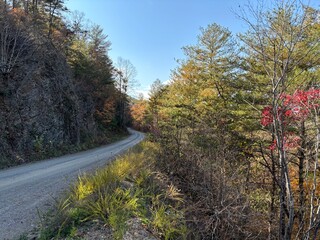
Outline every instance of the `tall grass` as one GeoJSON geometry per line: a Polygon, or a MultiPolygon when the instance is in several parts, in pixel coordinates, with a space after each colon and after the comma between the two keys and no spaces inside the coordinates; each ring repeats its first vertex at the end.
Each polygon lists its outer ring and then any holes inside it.
{"type": "Polygon", "coordinates": [[[77,229],[85,222],[95,221],[99,220],[111,227],[113,231],[113,235],[114,239],[121,239],[128,228],[128,220],[132,218],[136,218],[140,219],[141,223],[160,238],[169,239],[184,239],[186,235],[187,231],[184,220],[184,212],[182,209],[183,197],[173,185],[168,185],[161,181],[154,169],[154,165],[156,158],[157,146],[149,142],[143,142],[121,157],[109,164],[104,168],[99,170],[93,175],[85,175],[79,176],[77,183],[72,186],[70,191],[65,199],[60,201],[49,224],[41,230],[41,239],[48,239],[65,237],[72,238],[77,236],[77,229]]]}

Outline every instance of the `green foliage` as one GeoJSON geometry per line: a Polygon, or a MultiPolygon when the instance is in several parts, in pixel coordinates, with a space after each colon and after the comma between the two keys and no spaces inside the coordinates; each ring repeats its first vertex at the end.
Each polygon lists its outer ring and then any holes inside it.
{"type": "Polygon", "coordinates": [[[270,192],[266,190],[261,189],[257,189],[250,192],[249,197],[251,207],[255,210],[264,213],[265,215],[268,211],[269,206],[271,201],[270,192]]]}
{"type": "MultiPolygon", "coordinates": [[[[313,158],[311,152],[315,151],[318,159],[318,149],[312,150],[316,144],[314,138],[316,129],[306,130],[305,126],[311,124],[308,120],[301,118],[293,128],[281,117],[282,112],[293,106],[283,106],[286,100],[283,95],[292,93],[300,89],[319,88],[319,10],[310,8],[294,1],[281,1],[276,3],[269,9],[262,4],[252,5],[241,16],[249,26],[249,31],[239,35],[239,40],[244,44],[239,48],[228,30],[216,24],[211,24],[202,29],[195,45],[184,47],[185,59],[178,61],[178,67],[173,71],[170,83],[164,86],[156,82],[151,92],[144,120],[153,132],[151,139],[160,145],[157,167],[171,176],[191,198],[195,206],[187,208],[192,216],[188,221],[196,233],[195,237],[216,239],[263,238],[276,238],[276,232],[296,231],[298,238],[303,238],[303,231],[307,232],[305,223],[308,219],[306,204],[309,200],[308,179],[309,163],[313,158]],[[273,107],[274,126],[268,128],[262,128],[260,121],[262,109],[267,105],[273,107]],[[277,147],[294,135],[298,140],[297,147],[287,147],[281,156],[270,148],[270,142],[277,143],[277,147]],[[260,221],[270,224],[270,229],[264,228],[261,234],[260,221]],[[276,220],[282,225],[282,229],[276,229],[276,220]],[[285,131],[291,132],[288,137],[283,135],[285,131]],[[309,145],[305,140],[310,139],[309,145]]],[[[153,214],[154,223],[158,228],[170,229],[165,225],[167,208],[158,206],[153,214]]],[[[315,209],[311,200],[310,209],[315,209]]]]}
{"type": "Polygon", "coordinates": [[[28,240],[28,236],[25,234],[20,235],[18,238],[14,239],[16,240],[28,240]]]}
{"type": "MultiPolygon", "coordinates": [[[[110,197],[106,202],[104,199],[103,203],[109,205],[104,207],[106,211],[102,214],[107,214],[108,218],[106,220],[110,225],[114,231],[113,235],[115,239],[121,239],[127,229],[127,222],[133,215],[137,210],[139,206],[138,202],[139,200],[137,195],[132,193],[131,189],[124,190],[120,188],[116,188],[110,197]]],[[[100,210],[100,214],[102,213],[100,210]]]]}
{"type": "Polygon", "coordinates": [[[152,210],[152,218],[151,216],[152,221],[151,223],[153,227],[157,229],[166,240],[171,239],[180,239],[178,238],[184,239],[187,233],[187,229],[185,224],[184,223],[184,219],[183,212],[167,206],[164,204],[160,203],[159,206],[154,206],[152,210]]]}
{"type": "Polygon", "coordinates": [[[14,165],[16,163],[13,163],[11,159],[7,156],[6,156],[2,153],[0,153],[0,169],[10,167],[14,165]]]}
{"type": "Polygon", "coordinates": [[[35,151],[39,154],[42,154],[44,151],[44,140],[43,136],[36,136],[35,140],[34,141],[34,147],[35,151]]]}

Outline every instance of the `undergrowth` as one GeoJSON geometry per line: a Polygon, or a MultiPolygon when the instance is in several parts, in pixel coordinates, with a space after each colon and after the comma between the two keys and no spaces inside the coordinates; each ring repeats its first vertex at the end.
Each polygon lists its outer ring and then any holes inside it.
{"type": "Polygon", "coordinates": [[[52,145],[50,142],[45,144],[43,138],[37,136],[33,143],[33,151],[28,154],[30,155],[24,156],[16,154],[14,158],[10,157],[9,155],[4,152],[0,152],[0,170],[31,162],[39,161],[45,159],[63,156],[63,155],[68,154],[76,153],[108,144],[121,140],[128,136],[128,131],[120,131],[112,132],[109,130],[104,129],[100,131],[103,133],[95,137],[87,137],[83,139],[80,144],[70,144],[62,143],[58,145],[52,145]]]}
{"type": "Polygon", "coordinates": [[[145,228],[146,228],[158,237],[164,239],[185,239],[187,234],[187,230],[184,219],[183,202],[183,197],[176,188],[165,180],[165,177],[155,171],[153,166],[156,158],[157,146],[149,142],[143,142],[135,147],[125,155],[115,160],[104,168],[99,170],[93,175],[84,175],[80,176],[76,184],[72,186],[66,198],[58,202],[57,206],[47,221],[41,228],[40,239],[77,239],[77,230],[82,225],[89,222],[100,221],[112,228],[114,239],[121,239],[127,230],[129,219],[138,218],[145,228]]]}

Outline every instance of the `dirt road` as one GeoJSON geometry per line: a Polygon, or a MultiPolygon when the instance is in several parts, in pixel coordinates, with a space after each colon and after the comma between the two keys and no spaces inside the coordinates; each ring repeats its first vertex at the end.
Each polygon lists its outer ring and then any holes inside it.
{"type": "Polygon", "coordinates": [[[49,209],[55,198],[69,187],[70,183],[75,180],[79,172],[91,171],[104,165],[115,156],[140,142],[145,136],[141,133],[130,130],[132,135],[126,139],[107,146],[101,147],[83,152],[78,153],[13,168],[0,171],[0,240],[13,239],[19,236],[23,233],[33,228],[39,220],[39,213],[44,212],[49,209]]]}

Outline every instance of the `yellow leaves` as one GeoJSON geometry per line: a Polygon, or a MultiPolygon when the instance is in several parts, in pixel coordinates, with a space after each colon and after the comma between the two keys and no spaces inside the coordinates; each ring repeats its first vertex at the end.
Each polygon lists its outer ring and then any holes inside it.
{"type": "MultiPolygon", "coordinates": [[[[320,186],[317,179],[317,183],[315,187],[314,185],[314,181],[313,168],[309,169],[308,174],[305,171],[303,174],[303,188],[307,196],[310,195],[313,190],[314,186],[315,188],[315,194],[318,195],[320,194],[320,186]]],[[[295,167],[291,166],[290,170],[289,168],[289,173],[291,182],[291,186],[294,192],[299,192],[299,169],[295,167]]],[[[318,179],[319,178],[319,174],[315,177],[318,179]]]]}
{"type": "Polygon", "coordinates": [[[202,90],[199,95],[200,95],[201,98],[207,99],[211,99],[216,97],[217,95],[216,91],[212,88],[206,88],[202,90]]]}
{"type": "Polygon", "coordinates": [[[129,159],[124,159],[126,160],[122,161],[119,160],[114,163],[114,165],[112,165],[111,169],[115,175],[119,177],[121,179],[125,178],[130,172],[132,169],[132,164],[129,160],[128,162],[129,159]]]}
{"type": "Polygon", "coordinates": [[[90,195],[93,191],[94,187],[93,186],[93,182],[91,181],[86,177],[80,177],[79,175],[78,180],[78,182],[74,189],[74,196],[76,196],[77,200],[81,200],[85,198],[90,195]]]}

